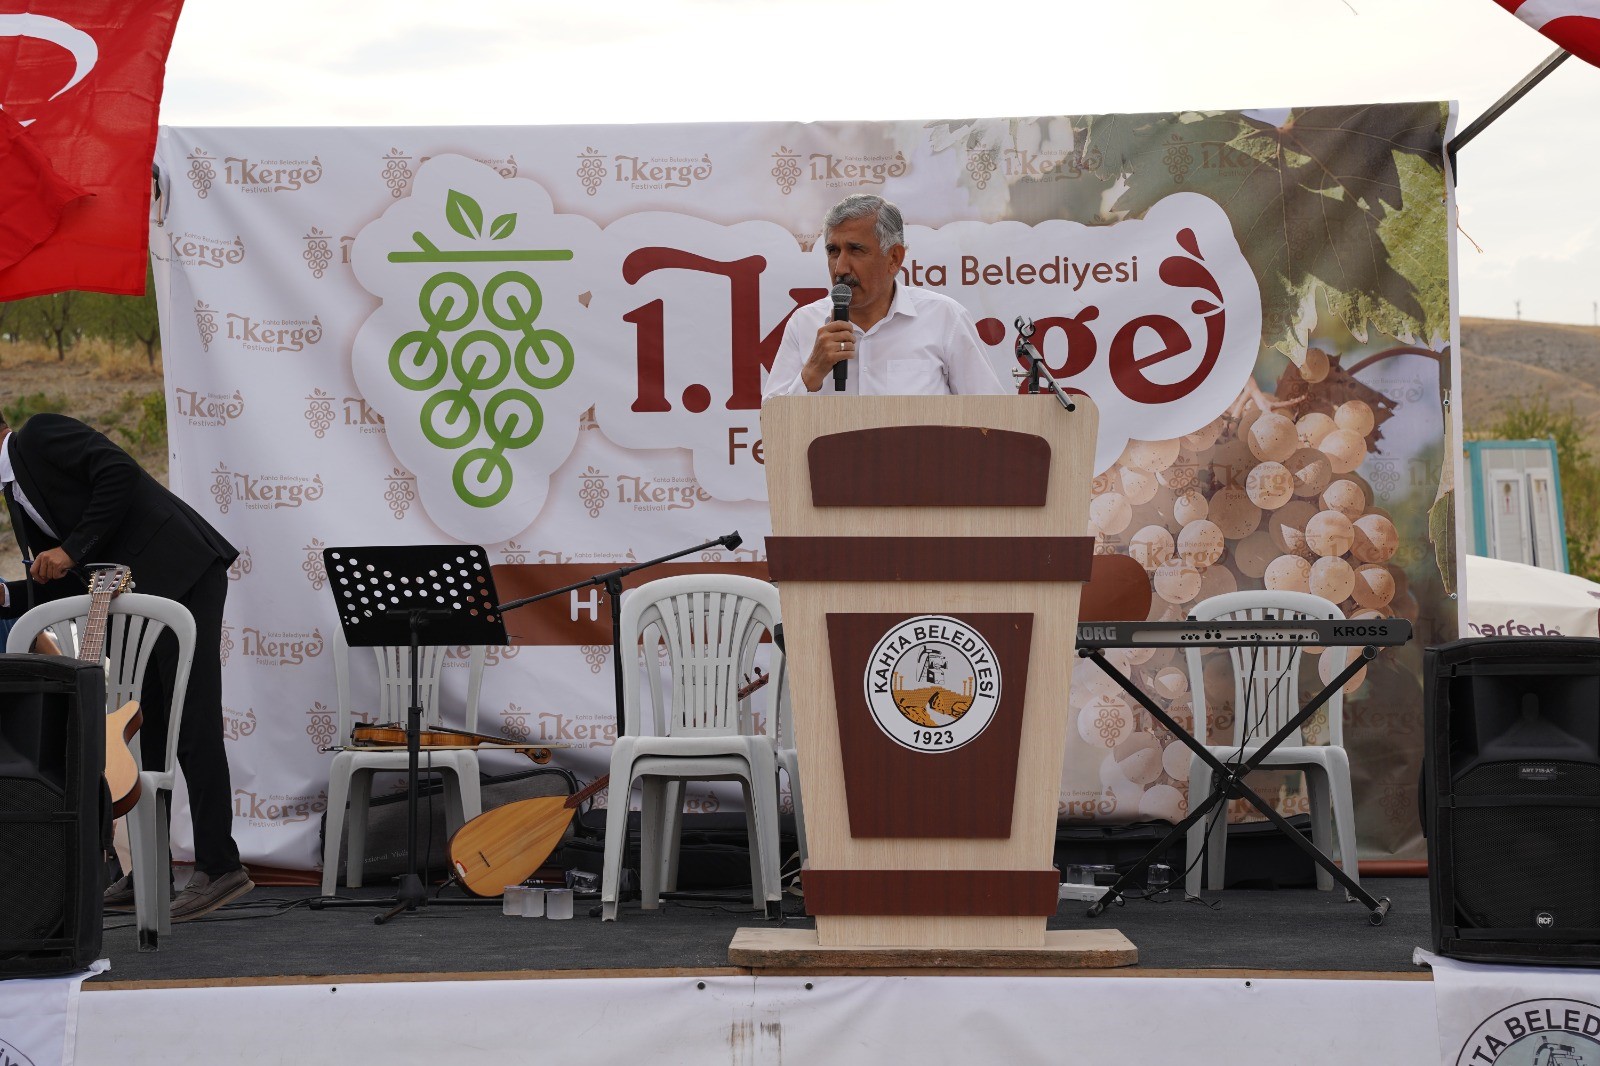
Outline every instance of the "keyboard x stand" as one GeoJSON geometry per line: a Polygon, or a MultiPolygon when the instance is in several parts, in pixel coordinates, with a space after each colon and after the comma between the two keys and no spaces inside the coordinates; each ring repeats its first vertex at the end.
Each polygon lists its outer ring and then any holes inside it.
{"type": "MultiPolygon", "coordinates": [[[[1243,761],[1232,765],[1223,761],[1185,729],[1106,659],[1102,648],[1080,648],[1078,654],[1094,663],[1133,699],[1213,769],[1212,792],[1149,851],[1141,862],[1120,877],[1088,910],[1088,917],[1097,917],[1120,896],[1137,869],[1160,856],[1217,805],[1236,795],[1248,801],[1303,851],[1344,886],[1348,900],[1357,900],[1369,909],[1369,923],[1380,926],[1390,909],[1390,899],[1373,897],[1243,781],[1246,776],[1312,716],[1376,654],[1376,646],[1364,646],[1346,667],[1294,716],[1243,761]]],[[[1355,862],[1355,856],[1344,856],[1345,863],[1355,862]]]]}

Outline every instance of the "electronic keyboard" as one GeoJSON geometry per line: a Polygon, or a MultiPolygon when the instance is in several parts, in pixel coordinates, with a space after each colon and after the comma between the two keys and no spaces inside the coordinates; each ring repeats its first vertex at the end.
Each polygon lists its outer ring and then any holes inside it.
{"type": "Polygon", "coordinates": [[[1407,620],[1394,618],[1354,619],[1293,618],[1280,620],[1214,620],[1097,622],[1079,624],[1077,632],[1078,649],[1149,647],[1220,647],[1236,644],[1338,646],[1399,646],[1411,640],[1412,626],[1407,620]]]}

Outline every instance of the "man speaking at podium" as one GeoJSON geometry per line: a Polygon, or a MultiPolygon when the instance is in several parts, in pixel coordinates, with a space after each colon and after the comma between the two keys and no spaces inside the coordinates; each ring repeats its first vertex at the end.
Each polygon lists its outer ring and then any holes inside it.
{"type": "Polygon", "coordinates": [[[877,195],[855,194],[837,203],[824,218],[823,233],[833,294],[793,312],[770,370],[763,398],[820,391],[857,395],[1007,394],[1013,391],[1003,384],[986,355],[970,315],[958,302],[938,292],[898,283],[906,250],[901,210],[877,195]]]}

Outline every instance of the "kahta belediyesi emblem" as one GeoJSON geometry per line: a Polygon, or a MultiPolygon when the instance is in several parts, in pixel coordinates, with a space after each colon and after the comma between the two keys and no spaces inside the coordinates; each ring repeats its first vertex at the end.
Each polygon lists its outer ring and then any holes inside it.
{"type": "Polygon", "coordinates": [[[913,750],[934,753],[955,750],[977,738],[993,720],[1001,690],[1001,672],[990,643],[973,627],[948,616],[926,615],[909,618],[893,626],[874,646],[864,677],[865,696],[875,722],[886,735],[900,745],[913,750]]]}
{"type": "Polygon", "coordinates": [[[1484,1019],[1475,1029],[1460,1049],[1455,1060],[1457,1066],[1600,1066],[1600,1006],[1581,1000],[1548,998],[1523,1000],[1507,1005],[1484,1019]]]}

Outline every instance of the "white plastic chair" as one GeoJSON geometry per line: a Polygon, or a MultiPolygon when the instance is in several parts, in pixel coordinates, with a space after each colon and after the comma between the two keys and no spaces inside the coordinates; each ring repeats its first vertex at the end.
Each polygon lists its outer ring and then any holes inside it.
{"type": "Polygon", "coordinates": [[[772,695],[770,699],[777,763],[789,782],[801,866],[802,870],[808,860],[808,853],[803,805],[793,718],[786,656],[784,652],[775,648],[772,657],[772,695]]]}
{"type": "MultiPolygon", "coordinates": [[[[1208,715],[1203,670],[1204,648],[1186,648],[1194,715],[1194,736],[1222,761],[1231,764],[1245,761],[1300,710],[1299,669],[1305,658],[1298,647],[1248,645],[1229,648],[1234,674],[1232,741],[1229,745],[1208,744],[1205,731],[1208,715]]],[[[1355,823],[1348,756],[1343,745],[1342,690],[1334,693],[1324,706],[1328,731],[1328,744],[1308,744],[1298,729],[1260,763],[1263,767],[1300,768],[1305,774],[1312,819],[1313,844],[1330,856],[1336,825],[1339,854],[1346,875],[1359,883],[1355,823]]],[[[1222,594],[1196,604],[1189,612],[1196,620],[1286,618],[1343,619],[1343,613],[1330,601],[1308,593],[1256,590],[1222,594]]],[[[1200,864],[1195,862],[1210,822],[1207,887],[1223,888],[1227,834],[1226,808],[1191,827],[1187,839],[1188,873],[1185,886],[1191,895],[1198,892],[1201,880],[1200,864]]],[[[1189,809],[1194,810],[1211,793],[1212,768],[1196,755],[1190,756],[1189,809]]],[[[1345,667],[1347,648],[1328,647],[1320,653],[1331,657],[1332,677],[1345,667]]],[[[1317,869],[1317,888],[1331,891],[1333,877],[1319,865],[1317,869]]]]}
{"type": "Polygon", "coordinates": [[[642,707],[639,669],[624,671],[624,734],[612,750],[601,899],[603,920],[615,920],[631,789],[635,780],[644,780],[641,814],[641,908],[656,909],[661,889],[675,884],[678,832],[681,825],[681,781],[738,779],[743,785],[749,839],[753,903],[758,909],[779,902],[776,763],[772,737],[755,731],[747,700],[737,699],[742,677],[751,667],[760,638],[780,621],[777,588],[766,581],[736,575],[708,574],[666,578],[647,583],[625,595],[619,622],[623,650],[642,648],[650,695],[649,708],[642,707]],[[656,650],[665,643],[672,691],[664,693],[656,650]]]}
{"type": "MultiPolygon", "coordinates": [[[[155,767],[144,767],[138,737],[130,743],[139,768],[140,798],[126,817],[132,856],[136,925],[141,948],[156,947],[159,935],[170,933],[171,892],[168,812],[177,771],[177,750],[184,701],[195,648],[196,628],[191,612],[176,600],[127,592],[110,601],[104,652],[107,664],[107,713],[141,697],[146,668],[158,637],[170,630],[178,642],[178,659],[162,764],[155,767]]],[[[29,651],[39,633],[48,627],[65,656],[77,658],[79,642],[90,608],[91,596],[79,595],[40,604],[20,617],[7,638],[7,652],[29,651]]]]}
{"type": "MultiPolygon", "coordinates": [[[[326,897],[336,893],[340,840],[348,829],[345,882],[349,888],[361,887],[373,775],[382,772],[408,772],[408,753],[403,747],[397,750],[342,750],[335,755],[330,770],[321,891],[326,897]]],[[[444,786],[446,824],[451,833],[482,812],[478,752],[471,747],[421,751],[418,775],[439,774],[444,786]]],[[[381,646],[370,648],[377,661],[379,690],[376,699],[362,698],[361,705],[372,709],[365,722],[405,724],[411,702],[410,646],[381,646]]],[[[418,648],[419,695],[424,729],[444,727],[439,694],[446,647],[427,646],[418,648]]],[[[357,721],[350,680],[350,650],[342,630],[335,630],[333,640],[338,706],[337,738],[347,744],[357,721]]],[[[459,727],[475,733],[486,648],[481,645],[471,647],[464,724],[459,727]]]]}

